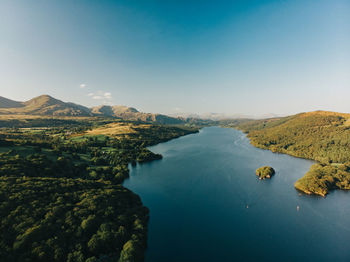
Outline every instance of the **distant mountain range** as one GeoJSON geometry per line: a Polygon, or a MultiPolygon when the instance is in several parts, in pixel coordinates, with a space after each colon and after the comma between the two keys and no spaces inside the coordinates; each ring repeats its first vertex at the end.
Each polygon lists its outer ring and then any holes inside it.
{"type": "Polygon", "coordinates": [[[156,114],[139,112],[137,109],[131,107],[116,105],[118,106],[111,106],[103,105],[91,108],[76,104],[64,102],[47,95],[42,95],[25,102],[14,101],[0,96],[0,115],[31,115],[54,116],[75,116],[73,117],[82,116],[97,116],[114,117],[126,120],[150,122],[155,122],[163,124],[180,124],[184,123],[184,119],[179,117],[172,117],[160,114],[156,114]]]}
{"type": "Polygon", "coordinates": [[[233,119],[261,119],[272,118],[281,117],[284,115],[279,115],[271,113],[271,114],[252,115],[240,114],[232,114],[220,113],[210,112],[208,113],[197,114],[189,113],[180,113],[170,114],[170,116],[175,117],[188,118],[201,119],[206,120],[219,121],[233,119]]]}

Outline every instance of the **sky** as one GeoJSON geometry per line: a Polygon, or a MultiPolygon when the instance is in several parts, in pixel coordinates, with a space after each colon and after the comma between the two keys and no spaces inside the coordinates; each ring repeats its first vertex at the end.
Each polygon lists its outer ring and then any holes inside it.
{"type": "Polygon", "coordinates": [[[284,115],[316,110],[329,110],[350,113],[350,0],[252,0],[248,1],[202,0],[130,0],[100,1],[78,0],[73,1],[57,0],[0,0],[0,95],[14,100],[23,101],[42,94],[48,94],[62,100],[92,106],[103,104],[132,106],[142,111],[170,114],[183,113],[206,113],[210,112],[251,115],[275,114],[284,115]]]}

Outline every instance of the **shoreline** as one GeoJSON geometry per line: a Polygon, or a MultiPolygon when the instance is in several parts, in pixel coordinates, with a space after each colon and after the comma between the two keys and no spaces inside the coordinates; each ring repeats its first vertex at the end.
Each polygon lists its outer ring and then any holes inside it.
{"type": "Polygon", "coordinates": [[[245,137],[249,139],[249,142],[253,147],[264,150],[268,150],[272,152],[273,153],[282,154],[301,159],[312,161],[314,162],[311,166],[308,172],[306,173],[301,177],[293,184],[295,189],[300,192],[306,195],[313,195],[320,196],[324,198],[325,198],[329,191],[334,190],[332,189],[337,189],[341,190],[341,188],[332,188],[326,187],[328,188],[324,192],[320,192],[309,190],[311,189],[304,188],[300,182],[311,170],[313,166],[320,164],[322,164],[320,162],[314,159],[308,158],[303,157],[288,153],[289,152],[282,152],[277,150],[275,151],[271,149],[256,145],[253,142],[252,144],[252,140],[249,136],[249,134],[237,128],[232,128],[242,132],[245,136],[245,137]]]}

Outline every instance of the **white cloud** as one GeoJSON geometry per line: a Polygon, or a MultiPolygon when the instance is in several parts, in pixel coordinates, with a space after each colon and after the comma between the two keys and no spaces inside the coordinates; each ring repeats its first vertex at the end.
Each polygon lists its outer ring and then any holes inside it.
{"type": "Polygon", "coordinates": [[[111,99],[112,97],[111,93],[110,92],[106,92],[105,94],[104,92],[104,97],[108,99],[111,99]]]}
{"type": "Polygon", "coordinates": [[[173,108],[173,111],[179,112],[183,111],[183,108],[178,107],[174,107],[176,108],[173,108]]]}
{"type": "Polygon", "coordinates": [[[83,89],[86,87],[86,84],[80,84],[80,88],[83,89]]]}
{"type": "Polygon", "coordinates": [[[94,93],[89,93],[88,96],[95,100],[101,101],[98,103],[109,104],[110,104],[112,99],[112,94],[109,92],[105,92],[100,90],[94,93]]]}
{"type": "Polygon", "coordinates": [[[95,95],[97,96],[93,96],[92,99],[99,100],[103,99],[103,97],[101,96],[95,95]]]}

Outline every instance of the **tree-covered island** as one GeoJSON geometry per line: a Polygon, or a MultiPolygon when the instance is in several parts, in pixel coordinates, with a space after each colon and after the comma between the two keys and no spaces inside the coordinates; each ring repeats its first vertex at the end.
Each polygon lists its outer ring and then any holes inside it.
{"type": "Polygon", "coordinates": [[[256,174],[259,178],[259,179],[263,180],[265,179],[269,179],[275,174],[275,170],[272,167],[268,166],[264,166],[262,167],[261,167],[256,170],[256,174]]]}

